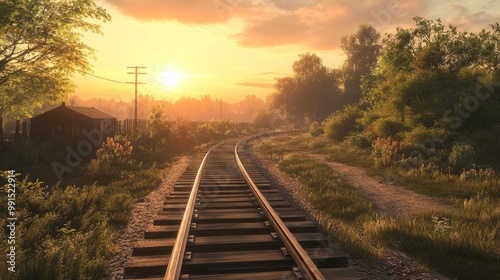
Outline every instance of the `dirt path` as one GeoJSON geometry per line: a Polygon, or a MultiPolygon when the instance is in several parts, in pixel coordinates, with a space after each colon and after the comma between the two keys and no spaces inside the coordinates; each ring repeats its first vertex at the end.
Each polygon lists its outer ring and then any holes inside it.
{"type": "MultiPolygon", "coordinates": [[[[383,213],[399,215],[401,211],[408,215],[431,209],[445,209],[449,207],[441,201],[414,193],[378,180],[367,175],[366,171],[362,168],[349,166],[337,163],[331,163],[332,169],[340,176],[357,188],[376,204],[383,213]]],[[[362,279],[383,280],[391,279],[418,280],[448,280],[450,279],[421,265],[406,253],[387,248],[383,256],[376,263],[367,263],[362,260],[349,258],[349,266],[354,267],[366,276],[362,279]]],[[[261,168],[262,174],[268,176],[277,187],[282,190],[284,196],[290,201],[297,205],[311,217],[315,217],[315,211],[303,191],[304,187],[295,179],[282,172],[277,166],[255,150],[253,141],[250,156],[261,168]]],[[[304,154],[326,162],[326,156],[308,153],[304,154]]]]}
{"type": "Polygon", "coordinates": [[[423,212],[431,210],[450,210],[451,206],[447,204],[441,199],[422,195],[395,185],[389,182],[381,181],[368,175],[365,169],[361,167],[350,166],[340,163],[327,161],[327,156],[305,152],[299,152],[302,154],[317,159],[326,163],[342,178],[351,184],[357,190],[369,199],[384,213],[394,217],[414,215],[423,212]]]}

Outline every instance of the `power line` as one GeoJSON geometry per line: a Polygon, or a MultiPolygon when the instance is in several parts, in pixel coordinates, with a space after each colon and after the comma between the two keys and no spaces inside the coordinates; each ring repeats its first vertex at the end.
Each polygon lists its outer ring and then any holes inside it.
{"type": "Polygon", "coordinates": [[[149,92],[149,90],[152,90],[157,91],[163,93],[172,95],[177,96],[177,95],[178,94],[174,93],[167,91],[161,89],[155,86],[151,86],[151,88],[149,89],[144,86],[141,87],[145,89],[149,92]]]}
{"type": "Polygon", "coordinates": [[[126,82],[124,82],[111,79],[95,75],[87,72],[79,71],[80,73],[84,74],[100,79],[116,83],[125,84],[129,84],[126,82]]]}

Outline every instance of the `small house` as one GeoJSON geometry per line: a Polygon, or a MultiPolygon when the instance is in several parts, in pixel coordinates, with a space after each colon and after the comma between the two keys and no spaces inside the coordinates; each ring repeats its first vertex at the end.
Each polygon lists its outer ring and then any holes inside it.
{"type": "Polygon", "coordinates": [[[63,101],[60,106],[36,116],[30,119],[30,137],[39,141],[45,141],[59,137],[74,139],[78,139],[83,138],[90,133],[95,134],[100,132],[103,140],[107,137],[113,137],[116,132],[117,122],[116,118],[93,107],[67,106],[63,101]]]}

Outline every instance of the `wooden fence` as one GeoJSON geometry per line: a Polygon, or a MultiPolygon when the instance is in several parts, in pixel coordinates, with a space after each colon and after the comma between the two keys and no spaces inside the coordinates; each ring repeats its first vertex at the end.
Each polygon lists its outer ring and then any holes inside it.
{"type": "MultiPolygon", "coordinates": [[[[118,120],[117,122],[117,126],[116,133],[119,134],[123,134],[121,135],[127,134],[133,132],[134,128],[134,120],[132,119],[125,119],[123,120],[118,120]]],[[[147,119],[139,119],[137,120],[138,124],[138,129],[143,129],[147,127],[148,121],[147,119]]]]}

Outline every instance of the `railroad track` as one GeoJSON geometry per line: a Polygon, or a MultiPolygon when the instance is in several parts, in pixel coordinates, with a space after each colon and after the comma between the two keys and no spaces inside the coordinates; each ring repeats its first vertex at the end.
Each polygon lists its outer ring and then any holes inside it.
{"type": "Polygon", "coordinates": [[[330,247],[326,237],[318,231],[315,223],[306,219],[303,213],[291,205],[269,181],[261,175],[244,152],[244,140],[227,140],[216,145],[203,157],[196,158],[179,179],[176,184],[172,193],[166,198],[163,209],[156,217],[152,226],[147,229],[142,240],[136,244],[124,270],[124,278],[173,279],[189,279],[194,280],[223,279],[361,279],[356,270],[347,267],[347,257],[338,251],[330,247]]]}

